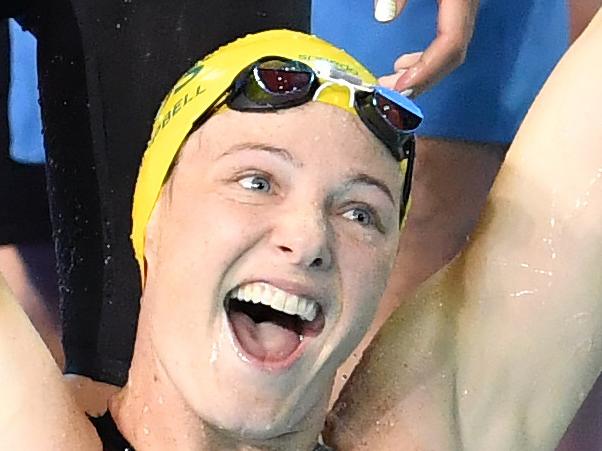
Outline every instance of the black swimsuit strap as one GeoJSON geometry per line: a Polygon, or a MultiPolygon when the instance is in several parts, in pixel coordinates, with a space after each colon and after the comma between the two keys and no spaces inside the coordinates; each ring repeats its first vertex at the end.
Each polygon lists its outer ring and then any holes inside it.
{"type": "Polygon", "coordinates": [[[123,436],[118,429],[110,412],[108,409],[105,414],[99,417],[88,416],[93,425],[94,425],[103,445],[103,451],[135,451],[134,449],[123,436]]]}

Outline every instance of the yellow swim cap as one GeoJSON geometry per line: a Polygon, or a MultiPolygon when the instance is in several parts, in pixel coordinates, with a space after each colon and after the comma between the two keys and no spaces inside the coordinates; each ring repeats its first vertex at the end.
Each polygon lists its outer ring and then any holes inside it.
{"type": "MultiPolygon", "coordinates": [[[[141,164],[134,195],[132,218],[133,222],[132,239],[135,256],[139,265],[143,285],[145,278],[144,249],[146,226],[157,201],[170,168],[179,150],[197,119],[212,108],[224,95],[238,74],[249,65],[264,57],[281,57],[303,62],[315,69],[326,61],[335,68],[360,79],[367,85],[374,85],[378,81],[367,69],[345,52],[314,36],[287,30],[273,30],[247,36],[225,46],[199,61],[180,78],[165,98],[155,118],[152,134],[141,164]]],[[[342,87],[324,90],[318,100],[336,105],[354,113],[354,109],[349,106],[349,91],[342,87]]]]}

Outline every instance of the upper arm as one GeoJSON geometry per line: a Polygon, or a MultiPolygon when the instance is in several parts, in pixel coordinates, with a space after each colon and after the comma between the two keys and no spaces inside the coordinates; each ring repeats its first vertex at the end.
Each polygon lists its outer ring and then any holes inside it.
{"type": "Polygon", "coordinates": [[[521,127],[493,189],[490,201],[474,241],[461,260],[465,268],[461,282],[465,308],[459,313],[456,350],[458,373],[456,390],[462,437],[467,449],[499,449],[550,449],[555,446],[602,369],[602,280],[599,269],[602,265],[602,104],[602,61],[599,57],[602,46],[602,12],[590,27],[561,60],[542,90],[521,127]]]}
{"type": "Polygon", "coordinates": [[[80,411],[65,384],[61,373],[50,353],[7,287],[5,282],[0,274],[0,400],[0,449],[45,449],[52,450],[71,449],[94,450],[101,448],[94,430],[84,414],[80,411]]]}

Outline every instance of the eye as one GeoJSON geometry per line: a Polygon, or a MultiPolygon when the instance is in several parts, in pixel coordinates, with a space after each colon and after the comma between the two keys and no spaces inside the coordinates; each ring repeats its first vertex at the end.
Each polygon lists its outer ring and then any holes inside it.
{"type": "Polygon", "coordinates": [[[269,181],[265,177],[257,175],[252,175],[241,178],[237,182],[245,189],[253,191],[258,191],[267,193],[271,191],[271,185],[269,181]]]}
{"type": "Polygon", "coordinates": [[[371,226],[375,225],[374,217],[372,212],[365,208],[361,208],[355,207],[345,212],[342,216],[347,219],[360,223],[363,226],[371,226]]]}

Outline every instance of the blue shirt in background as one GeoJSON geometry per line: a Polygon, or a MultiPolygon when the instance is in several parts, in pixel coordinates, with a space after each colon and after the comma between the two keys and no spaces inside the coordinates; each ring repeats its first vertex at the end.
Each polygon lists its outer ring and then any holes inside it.
{"type": "Polygon", "coordinates": [[[29,32],[23,31],[19,25],[13,20],[9,20],[11,70],[10,75],[11,84],[9,88],[8,111],[10,138],[10,154],[12,159],[21,163],[43,163],[45,158],[43,142],[41,116],[38,91],[36,55],[36,40],[29,32]]]}
{"type": "MultiPolygon", "coordinates": [[[[416,99],[426,116],[420,131],[421,135],[475,141],[509,143],[541,87],[555,65],[568,47],[568,16],[566,0],[481,0],[473,37],[464,64],[429,91],[416,99]]],[[[373,14],[374,2],[370,0],[314,0],[312,7],[312,32],[349,52],[378,76],[393,73],[393,62],[402,54],[423,51],[435,37],[438,7],[436,0],[410,0],[399,18],[388,24],[377,23],[373,14]]]]}

